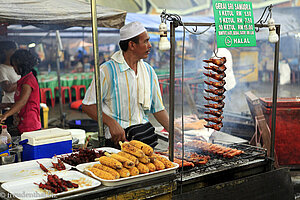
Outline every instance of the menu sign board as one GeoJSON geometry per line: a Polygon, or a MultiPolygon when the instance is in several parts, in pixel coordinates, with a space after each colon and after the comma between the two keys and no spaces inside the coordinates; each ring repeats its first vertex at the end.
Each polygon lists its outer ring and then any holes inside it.
{"type": "Polygon", "coordinates": [[[254,21],[253,14],[252,2],[228,1],[221,1],[215,0],[213,2],[213,6],[215,22],[216,33],[217,43],[218,48],[239,47],[243,47],[256,46],[256,41],[254,21]]]}

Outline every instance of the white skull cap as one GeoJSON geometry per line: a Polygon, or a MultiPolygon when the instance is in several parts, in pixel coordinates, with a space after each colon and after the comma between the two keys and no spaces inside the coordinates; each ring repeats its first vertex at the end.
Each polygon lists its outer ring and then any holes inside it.
{"type": "Polygon", "coordinates": [[[140,34],[146,31],[145,27],[142,24],[142,23],[135,21],[137,22],[132,22],[128,24],[127,24],[120,29],[120,41],[122,41],[127,40],[139,35],[140,34]]]}

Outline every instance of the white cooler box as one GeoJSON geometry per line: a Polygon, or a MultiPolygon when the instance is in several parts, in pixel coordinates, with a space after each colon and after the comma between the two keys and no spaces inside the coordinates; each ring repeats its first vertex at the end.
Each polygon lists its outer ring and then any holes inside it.
{"type": "Polygon", "coordinates": [[[44,158],[50,158],[54,156],[54,155],[58,155],[72,152],[72,137],[71,132],[63,129],[57,128],[48,129],[30,132],[26,132],[21,135],[21,142],[19,143],[23,145],[22,161],[44,158]]]}

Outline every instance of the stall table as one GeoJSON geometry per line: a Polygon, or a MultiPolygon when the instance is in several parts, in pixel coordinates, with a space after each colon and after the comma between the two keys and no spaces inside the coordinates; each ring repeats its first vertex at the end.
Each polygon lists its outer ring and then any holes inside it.
{"type": "MultiPolygon", "coordinates": [[[[61,74],[60,81],[61,79],[61,86],[69,86],[71,89],[71,86],[76,85],[85,85],[87,89],[92,80],[94,75],[93,72],[83,72],[81,73],[71,73],[61,74]]],[[[58,87],[58,83],[57,74],[55,73],[48,73],[50,74],[40,75],[37,76],[40,88],[49,88],[51,89],[53,96],[55,87],[58,87]]],[[[72,93],[72,96],[76,95],[74,94],[76,93],[72,93]]],[[[66,97],[68,97],[68,94],[66,94],[66,97]]],[[[48,98],[50,97],[48,96],[47,96],[48,98]]]]}

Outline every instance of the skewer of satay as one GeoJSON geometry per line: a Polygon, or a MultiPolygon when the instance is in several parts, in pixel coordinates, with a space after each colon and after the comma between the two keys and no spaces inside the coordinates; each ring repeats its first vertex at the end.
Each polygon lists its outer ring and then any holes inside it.
{"type": "Polygon", "coordinates": [[[223,124],[222,122],[218,124],[213,124],[203,125],[207,128],[211,128],[218,131],[222,128],[223,124]]]}
{"type": "Polygon", "coordinates": [[[224,87],[223,86],[226,84],[225,80],[223,80],[218,82],[208,81],[204,81],[207,85],[211,85],[215,87],[220,89],[224,87]]]}
{"type": "Polygon", "coordinates": [[[216,123],[221,123],[223,118],[223,116],[219,116],[221,117],[214,117],[204,118],[204,120],[209,121],[216,123]]]}
{"type": "Polygon", "coordinates": [[[225,94],[223,93],[227,90],[225,88],[221,88],[219,89],[205,89],[206,92],[214,94],[219,96],[225,94]]]}
{"type": "Polygon", "coordinates": [[[221,96],[208,96],[210,97],[204,96],[205,99],[209,101],[210,100],[216,102],[220,102],[225,99],[225,96],[223,95],[219,95],[221,96]]]}
{"type": "Polygon", "coordinates": [[[223,113],[223,111],[221,110],[211,110],[203,112],[206,114],[213,115],[217,117],[220,117],[223,113]]]}
{"type": "Polygon", "coordinates": [[[225,65],[219,66],[213,65],[209,65],[211,66],[204,66],[205,69],[214,71],[215,72],[219,74],[222,73],[227,69],[225,65]]]}
{"type": "Polygon", "coordinates": [[[219,102],[221,103],[211,104],[203,105],[207,108],[221,109],[224,108],[225,103],[223,102],[219,102]]]}
{"type": "Polygon", "coordinates": [[[221,81],[226,77],[226,74],[224,73],[217,74],[209,72],[210,73],[203,73],[203,74],[216,80],[221,81]]]}
{"type": "Polygon", "coordinates": [[[210,63],[212,63],[216,65],[221,66],[226,63],[226,59],[227,58],[223,57],[219,59],[215,58],[211,58],[208,60],[203,60],[203,62],[210,63]]]}

